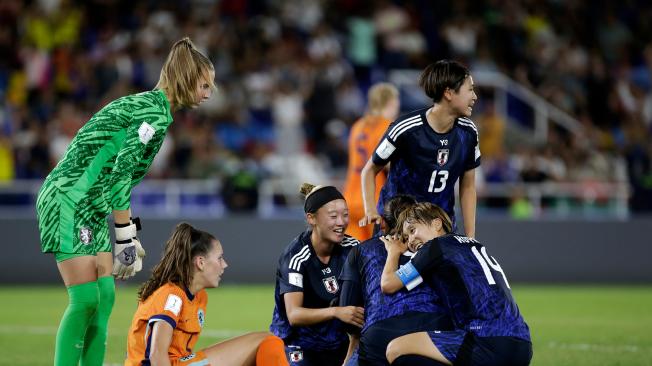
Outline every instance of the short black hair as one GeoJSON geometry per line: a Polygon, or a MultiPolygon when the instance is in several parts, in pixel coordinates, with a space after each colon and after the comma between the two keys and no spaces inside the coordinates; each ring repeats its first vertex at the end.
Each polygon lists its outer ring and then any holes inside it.
{"type": "Polygon", "coordinates": [[[449,88],[458,92],[465,80],[470,74],[468,68],[459,62],[452,60],[441,60],[427,66],[421,74],[419,78],[419,84],[426,94],[433,102],[437,103],[441,100],[446,89],[449,88]]]}
{"type": "Polygon", "coordinates": [[[416,199],[412,195],[398,194],[389,200],[384,206],[382,217],[385,222],[386,226],[386,234],[394,234],[397,228],[398,220],[401,213],[402,212],[411,206],[417,203],[416,199]]]}

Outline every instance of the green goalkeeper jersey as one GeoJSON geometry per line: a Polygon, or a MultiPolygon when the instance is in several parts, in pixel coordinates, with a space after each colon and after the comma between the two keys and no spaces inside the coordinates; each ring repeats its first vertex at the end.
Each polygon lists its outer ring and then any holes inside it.
{"type": "Polygon", "coordinates": [[[130,207],[131,189],[143,179],[162,144],[168,127],[172,121],[169,103],[164,93],[158,89],[120,98],[108,104],[93,116],[79,131],[68,147],[63,157],[46,179],[45,185],[52,184],[76,204],[84,198],[90,199],[91,207],[84,208],[100,213],[108,214],[113,210],[124,210],[130,207]]]}

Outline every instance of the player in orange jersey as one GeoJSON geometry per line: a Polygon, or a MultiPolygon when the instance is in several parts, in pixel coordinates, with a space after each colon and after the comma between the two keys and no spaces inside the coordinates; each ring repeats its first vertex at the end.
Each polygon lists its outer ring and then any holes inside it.
{"type": "MultiPolygon", "coordinates": [[[[359,227],[358,223],[364,216],[364,208],[362,197],[360,176],[362,169],[371,156],[391,122],[397,118],[400,105],[398,89],[389,83],[377,83],[371,87],[368,93],[368,112],[353,125],[349,138],[349,157],[346,181],[344,188],[344,196],[349,208],[349,224],[345,232],[361,241],[371,238],[373,230],[372,226],[359,227]]],[[[376,179],[376,185],[375,200],[377,201],[386,178],[386,174],[377,174],[376,179]]]]}
{"type": "Polygon", "coordinates": [[[206,319],[207,294],[204,288],[213,288],[218,286],[227,264],[224,258],[221,243],[211,234],[194,228],[186,223],[180,223],[176,228],[167,243],[162,260],[155,266],[152,276],[142,286],[139,291],[139,304],[130,328],[128,338],[128,350],[125,366],[147,365],[202,366],[216,365],[223,366],[234,365],[288,366],[284,351],[284,344],[281,339],[266,332],[257,332],[239,336],[197,351],[193,350],[206,319]]]}

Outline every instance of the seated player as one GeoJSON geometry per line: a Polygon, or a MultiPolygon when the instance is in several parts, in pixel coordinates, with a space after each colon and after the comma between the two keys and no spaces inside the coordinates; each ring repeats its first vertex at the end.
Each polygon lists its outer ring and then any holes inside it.
{"type": "Polygon", "coordinates": [[[227,265],[223,255],[222,245],[215,237],[208,233],[194,228],[186,223],[180,223],[175,229],[171,237],[167,242],[162,260],[155,266],[152,276],[139,289],[139,304],[130,328],[128,338],[128,350],[125,366],[148,365],[221,366],[234,365],[264,365],[275,366],[288,365],[284,352],[283,340],[266,332],[251,333],[227,340],[198,351],[192,351],[206,320],[207,293],[204,289],[217,287],[227,265]]]}
{"type": "Polygon", "coordinates": [[[453,233],[451,220],[441,208],[431,203],[418,203],[400,214],[399,224],[407,240],[407,247],[416,253],[410,262],[398,269],[399,258],[406,246],[397,236],[382,237],[388,252],[387,260],[381,279],[382,292],[393,293],[404,287],[411,290],[427,284],[435,288],[449,308],[456,327],[455,331],[442,331],[437,329],[427,332],[417,332],[400,337],[389,343],[387,350],[387,358],[392,365],[528,365],[533,355],[529,329],[522,317],[512,295],[505,273],[494,257],[489,256],[486,248],[476,239],[453,233]]]}
{"type": "Polygon", "coordinates": [[[295,366],[341,366],[349,347],[349,339],[342,326],[342,322],[361,327],[364,321],[364,308],[349,306],[345,307],[331,306],[340,295],[340,285],[337,278],[350,250],[359,241],[343,233],[348,224],[348,207],[342,195],[334,186],[315,186],[306,183],[301,188],[301,193],[305,195],[304,211],[310,227],[293,240],[282,253],[278,263],[275,294],[275,306],[270,330],[285,341],[288,360],[295,366]]]}
{"type": "MultiPolygon", "coordinates": [[[[351,250],[341,275],[342,291],[340,298],[340,306],[363,306],[365,310],[365,322],[362,330],[351,329],[352,333],[359,335],[359,345],[357,354],[352,354],[348,365],[353,366],[357,357],[357,365],[388,365],[385,354],[388,343],[395,338],[406,334],[433,329],[454,329],[447,310],[433,289],[428,286],[422,286],[412,291],[403,290],[391,295],[386,295],[381,292],[380,282],[387,255],[384,244],[377,236],[362,243],[351,250]]],[[[397,228],[398,216],[406,208],[417,202],[412,196],[398,195],[388,201],[384,208],[381,224],[383,233],[394,234],[397,228]]],[[[413,254],[409,251],[400,257],[400,263],[407,263],[413,254]]]]}

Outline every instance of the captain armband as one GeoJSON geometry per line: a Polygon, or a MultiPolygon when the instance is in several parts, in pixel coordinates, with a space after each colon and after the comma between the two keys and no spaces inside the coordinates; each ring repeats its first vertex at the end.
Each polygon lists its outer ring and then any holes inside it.
{"type": "Polygon", "coordinates": [[[406,288],[407,290],[411,290],[423,282],[423,279],[414,266],[412,262],[408,262],[400,267],[395,273],[399,278],[406,288]]]}

